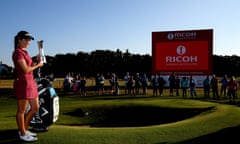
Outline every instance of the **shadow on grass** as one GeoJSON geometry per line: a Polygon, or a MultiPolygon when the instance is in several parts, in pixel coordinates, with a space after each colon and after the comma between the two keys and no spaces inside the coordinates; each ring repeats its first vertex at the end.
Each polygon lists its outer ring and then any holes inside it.
{"type": "MultiPolygon", "coordinates": [[[[239,138],[240,130],[240,126],[235,126],[237,127],[232,127],[223,129],[217,132],[211,134],[205,135],[195,138],[187,140],[181,142],[173,143],[176,144],[239,144],[239,138]]],[[[16,130],[8,130],[4,131],[0,131],[0,136],[1,134],[0,140],[0,144],[24,144],[27,142],[22,142],[18,140],[18,135],[16,130]]],[[[164,143],[154,143],[157,144],[166,144],[164,143]]]]}
{"type": "Polygon", "coordinates": [[[28,143],[36,144],[40,143],[40,141],[32,142],[25,142],[20,140],[19,137],[18,131],[13,129],[9,129],[11,130],[7,130],[3,131],[5,130],[0,131],[0,144],[30,144],[28,143]]]}
{"type": "Polygon", "coordinates": [[[80,126],[84,125],[88,125],[91,127],[132,127],[147,126],[163,124],[174,122],[190,118],[191,117],[198,115],[204,112],[212,112],[210,111],[214,109],[214,107],[202,108],[169,108],[149,106],[143,106],[133,105],[129,106],[128,105],[124,106],[106,106],[91,108],[87,114],[87,116],[83,110],[79,108],[72,112],[64,113],[67,115],[75,116],[76,117],[83,118],[87,119],[87,122],[83,123],[74,124],[70,124],[68,125],[80,126]]]}
{"type": "Polygon", "coordinates": [[[240,142],[239,138],[240,134],[240,126],[235,126],[237,127],[232,127],[223,129],[217,132],[211,134],[205,135],[195,138],[180,142],[174,143],[175,144],[239,144],[240,142]]]}
{"type": "Polygon", "coordinates": [[[21,144],[23,143],[19,140],[18,135],[18,134],[17,130],[8,130],[4,131],[0,131],[0,137],[1,135],[0,140],[0,144],[21,144]]]}

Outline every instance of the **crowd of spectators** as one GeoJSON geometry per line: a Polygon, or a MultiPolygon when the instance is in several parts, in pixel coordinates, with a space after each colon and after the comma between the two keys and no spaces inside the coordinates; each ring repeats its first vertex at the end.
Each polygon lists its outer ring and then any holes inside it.
{"type": "MultiPolygon", "coordinates": [[[[109,80],[110,89],[110,93],[114,95],[120,95],[120,89],[124,90],[121,94],[134,96],[137,95],[144,95],[151,94],[147,89],[152,88],[152,96],[162,96],[167,94],[163,91],[169,91],[169,95],[170,96],[181,96],[185,99],[189,97],[193,99],[198,97],[196,86],[196,81],[193,75],[187,76],[179,76],[172,72],[166,79],[166,75],[163,76],[159,74],[151,75],[149,78],[146,74],[142,74],[136,73],[132,74],[128,72],[126,72],[125,76],[120,79],[124,81],[124,85],[120,88],[119,83],[119,79],[116,73],[111,73],[105,78],[103,74],[97,73],[95,77],[95,91],[97,95],[102,95],[107,94],[105,89],[106,87],[106,80],[109,80]]],[[[225,98],[229,97],[230,101],[233,102],[237,99],[237,89],[238,83],[234,76],[233,76],[228,79],[227,75],[225,75],[220,79],[213,75],[209,75],[203,80],[202,87],[204,98],[209,99],[219,100],[221,98],[225,98]]],[[[78,73],[74,75],[67,73],[64,79],[63,84],[63,89],[65,93],[70,91],[82,95],[86,95],[86,82],[87,84],[86,78],[78,73]]]]}

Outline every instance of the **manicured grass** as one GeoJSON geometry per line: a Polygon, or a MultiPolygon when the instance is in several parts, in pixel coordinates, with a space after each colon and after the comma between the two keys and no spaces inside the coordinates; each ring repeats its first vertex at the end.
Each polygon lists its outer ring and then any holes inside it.
{"type": "MultiPolygon", "coordinates": [[[[107,144],[165,144],[169,143],[178,144],[226,144],[238,143],[240,128],[240,109],[238,105],[221,104],[214,101],[210,102],[209,101],[195,100],[190,99],[184,100],[179,97],[168,97],[134,96],[136,97],[126,96],[78,96],[73,95],[69,96],[60,97],[60,116],[58,121],[49,127],[49,131],[38,134],[39,141],[34,143],[41,143],[45,144],[49,143],[54,144],[107,144]],[[133,120],[144,119],[141,126],[107,125],[102,124],[107,124],[113,120],[113,117],[109,119],[109,114],[113,115],[118,113],[127,119],[132,115],[128,111],[136,113],[136,109],[141,111],[137,116],[138,119],[130,119],[133,120]],[[158,124],[143,126],[144,121],[148,122],[150,119],[143,118],[145,117],[155,116],[160,119],[159,117],[169,117],[168,112],[181,118],[181,114],[185,116],[188,109],[189,112],[198,111],[188,118],[183,116],[182,120],[172,121],[170,123],[158,124]],[[156,115],[152,115],[146,114],[146,112],[155,113],[159,113],[156,115]],[[89,115],[82,115],[86,112],[90,112],[89,115]],[[120,111],[122,107],[125,111],[120,111]],[[148,111],[144,111],[144,109],[148,109],[148,111]]],[[[17,136],[17,129],[15,119],[16,103],[15,99],[1,97],[0,102],[0,143],[19,143],[17,136]]],[[[122,122],[115,119],[116,123],[112,123],[114,124],[122,122]]]]}

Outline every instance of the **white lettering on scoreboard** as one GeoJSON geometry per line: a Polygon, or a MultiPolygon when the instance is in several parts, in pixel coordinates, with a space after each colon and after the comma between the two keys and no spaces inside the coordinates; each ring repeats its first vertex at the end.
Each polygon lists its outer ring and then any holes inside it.
{"type": "Polygon", "coordinates": [[[188,63],[197,63],[198,59],[198,57],[196,56],[166,56],[166,63],[183,63],[181,62],[188,63]]]}

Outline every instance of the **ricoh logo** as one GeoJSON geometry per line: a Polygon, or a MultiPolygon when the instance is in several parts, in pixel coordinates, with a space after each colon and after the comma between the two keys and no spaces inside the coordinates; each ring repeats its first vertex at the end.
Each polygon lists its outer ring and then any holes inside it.
{"type": "Polygon", "coordinates": [[[177,56],[166,56],[166,63],[197,63],[198,61],[198,57],[196,56],[191,56],[185,55],[187,51],[187,48],[185,46],[181,45],[179,45],[176,49],[177,56]]]}
{"type": "Polygon", "coordinates": [[[178,55],[184,55],[186,52],[186,47],[182,45],[181,45],[177,47],[176,51],[178,55]]]}
{"type": "Polygon", "coordinates": [[[190,39],[196,39],[197,33],[195,32],[174,32],[172,33],[168,33],[167,38],[169,40],[175,40],[190,39]]]}

